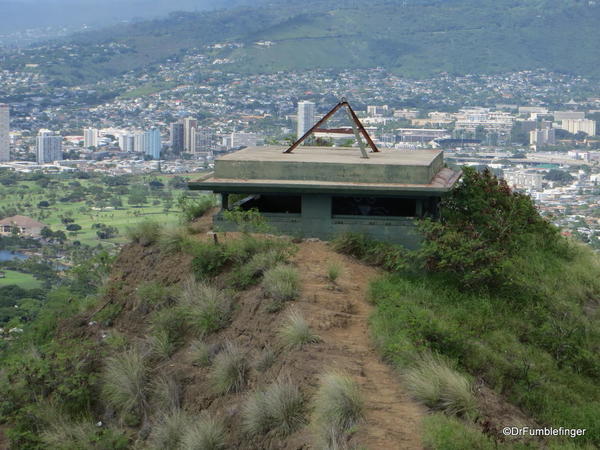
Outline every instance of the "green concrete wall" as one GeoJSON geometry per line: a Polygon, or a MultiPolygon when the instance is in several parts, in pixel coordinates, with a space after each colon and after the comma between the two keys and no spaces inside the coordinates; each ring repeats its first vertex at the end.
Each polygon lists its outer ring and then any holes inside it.
{"type": "Polygon", "coordinates": [[[435,159],[432,164],[423,166],[412,165],[375,164],[361,163],[334,163],[287,161],[257,161],[215,160],[215,177],[226,179],[247,179],[258,180],[262,179],[277,180],[301,180],[339,182],[383,183],[424,184],[429,184],[433,178],[443,166],[443,156],[441,152],[435,159]]]}
{"type": "MultiPolygon", "coordinates": [[[[387,217],[331,216],[331,197],[323,195],[303,195],[302,200],[302,214],[263,214],[269,224],[276,232],[300,238],[318,238],[324,240],[331,240],[337,235],[347,232],[354,232],[363,233],[377,240],[398,244],[410,249],[418,249],[423,237],[417,232],[415,220],[411,218],[387,217]]],[[[221,212],[214,216],[214,224],[216,229],[223,231],[236,231],[236,225],[225,220],[221,212]]]]}

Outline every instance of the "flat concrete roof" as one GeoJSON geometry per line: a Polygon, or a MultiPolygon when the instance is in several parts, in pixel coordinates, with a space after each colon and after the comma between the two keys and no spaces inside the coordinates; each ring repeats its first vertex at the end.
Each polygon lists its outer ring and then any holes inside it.
{"type": "Polygon", "coordinates": [[[283,153],[287,147],[273,146],[263,146],[259,147],[250,147],[222,156],[218,160],[231,161],[296,162],[327,163],[342,164],[352,163],[364,165],[379,164],[387,165],[430,166],[443,151],[439,150],[400,150],[382,149],[377,153],[368,153],[369,159],[362,158],[359,148],[321,147],[300,146],[291,153],[283,153]]]}
{"type": "Polygon", "coordinates": [[[282,182],[295,181],[318,183],[324,182],[339,183],[379,183],[413,185],[429,185],[443,167],[443,150],[421,150],[413,151],[385,149],[377,153],[373,152],[369,153],[369,158],[362,158],[359,150],[355,148],[311,147],[299,147],[292,153],[283,153],[286,147],[265,146],[267,147],[250,147],[218,158],[215,162],[215,178],[223,179],[256,181],[263,180],[278,180],[282,182]]]}

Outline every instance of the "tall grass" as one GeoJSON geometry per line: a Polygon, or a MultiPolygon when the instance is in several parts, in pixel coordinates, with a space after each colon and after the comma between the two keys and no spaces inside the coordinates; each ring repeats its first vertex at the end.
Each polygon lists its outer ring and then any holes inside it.
{"type": "Polygon", "coordinates": [[[283,345],[288,348],[300,348],[308,344],[320,342],[320,337],[313,333],[304,317],[296,310],[289,311],[289,313],[284,323],[277,332],[283,345]]]}
{"type": "Polygon", "coordinates": [[[175,374],[163,372],[154,377],[151,382],[152,400],[152,406],[154,410],[165,412],[178,410],[180,406],[182,393],[180,384],[175,374]]]}
{"type": "Polygon", "coordinates": [[[444,360],[429,353],[425,353],[405,375],[405,384],[410,393],[418,400],[433,409],[441,410],[450,415],[473,417],[477,411],[477,404],[470,381],[466,377],[450,367],[444,360]]]}
{"type": "Polygon", "coordinates": [[[137,287],[135,295],[135,304],[134,308],[142,313],[146,313],[153,310],[157,310],[172,304],[174,297],[171,289],[157,281],[148,282],[142,283],[137,287]]]}
{"type": "Polygon", "coordinates": [[[314,401],[313,426],[316,432],[317,444],[319,448],[331,449],[344,447],[351,434],[363,418],[364,410],[363,401],[357,384],[349,376],[335,372],[328,372],[323,375],[314,401]]]}
{"type": "Polygon", "coordinates": [[[215,357],[221,349],[221,344],[209,344],[205,343],[202,339],[197,339],[193,341],[190,347],[190,352],[192,364],[202,367],[206,367],[211,365],[215,357]]]}
{"type": "Polygon", "coordinates": [[[221,421],[205,413],[198,418],[193,419],[192,423],[186,430],[182,437],[181,450],[221,450],[226,448],[226,436],[225,429],[221,421]]]}
{"type": "Polygon", "coordinates": [[[151,319],[151,328],[154,334],[165,340],[175,349],[182,345],[186,334],[189,330],[188,317],[188,312],[186,309],[179,307],[171,307],[154,313],[151,319]]]}
{"type": "Polygon", "coordinates": [[[161,234],[162,228],[159,223],[151,220],[145,220],[135,225],[127,228],[126,235],[133,242],[138,243],[143,246],[147,246],[157,242],[161,234]]]}
{"type": "Polygon", "coordinates": [[[160,415],[158,419],[154,422],[148,439],[144,444],[149,450],[180,450],[184,433],[189,430],[192,423],[192,418],[185,411],[178,409],[174,409],[160,415]]]}
{"type": "Polygon", "coordinates": [[[230,293],[205,282],[197,282],[193,280],[188,280],[185,284],[180,298],[180,302],[186,309],[189,318],[189,322],[196,331],[203,335],[215,332],[227,325],[230,318],[232,305],[230,293]]]}
{"type": "Polygon", "coordinates": [[[176,227],[172,226],[164,229],[158,240],[159,246],[165,253],[172,254],[183,252],[190,245],[189,243],[190,237],[188,231],[185,227],[176,227]]]}
{"type": "Polygon", "coordinates": [[[327,278],[330,282],[335,284],[342,273],[343,269],[343,267],[341,263],[337,261],[336,261],[329,263],[327,267],[327,278]]]}
{"type": "Polygon", "coordinates": [[[256,436],[272,431],[282,436],[287,436],[300,427],[305,422],[304,413],[303,397],[298,387],[289,380],[278,379],[267,387],[264,391],[260,391],[253,393],[247,398],[242,411],[244,429],[248,434],[256,436]]]}
{"type": "Polygon", "coordinates": [[[221,394],[226,394],[240,391],[245,387],[247,375],[249,368],[246,352],[239,346],[231,342],[226,342],[222,351],[215,357],[209,378],[216,393],[221,394]]]}
{"type": "Polygon", "coordinates": [[[109,404],[122,413],[133,413],[139,416],[145,412],[148,405],[149,383],[150,379],[149,374],[149,369],[146,358],[136,349],[130,349],[107,359],[102,377],[102,389],[103,399],[109,404]]]}
{"type": "Polygon", "coordinates": [[[283,264],[278,265],[266,271],[264,275],[262,285],[265,296],[273,300],[273,305],[272,310],[276,311],[282,308],[284,302],[296,299],[300,291],[300,283],[297,270],[291,266],[283,264]]]}

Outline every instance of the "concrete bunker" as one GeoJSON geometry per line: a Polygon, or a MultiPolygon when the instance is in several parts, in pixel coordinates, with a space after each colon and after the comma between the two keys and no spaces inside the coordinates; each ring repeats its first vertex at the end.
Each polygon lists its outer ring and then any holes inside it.
{"type": "MultiPolygon", "coordinates": [[[[460,177],[460,173],[444,167],[443,152],[438,150],[407,151],[386,149],[370,153],[368,159],[361,158],[356,149],[329,147],[299,147],[296,153],[283,153],[284,147],[267,146],[246,148],[216,159],[214,174],[205,180],[190,183],[190,189],[210,191],[221,195],[223,210],[239,207],[246,210],[256,209],[264,216],[270,226],[279,233],[302,237],[312,237],[328,240],[340,233],[349,231],[364,233],[376,239],[400,244],[408,248],[418,248],[421,239],[416,229],[416,220],[425,217],[438,218],[440,198],[453,187],[460,177]]],[[[236,225],[226,220],[222,211],[214,215],[215,226],[224,231],[236,231],[236,225]]]]}

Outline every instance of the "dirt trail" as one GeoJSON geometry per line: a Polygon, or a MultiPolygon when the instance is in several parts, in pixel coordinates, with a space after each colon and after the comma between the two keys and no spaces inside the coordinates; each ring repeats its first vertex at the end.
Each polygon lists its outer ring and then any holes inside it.
{"type": "Polygon", "coordinates": [[[293,260],[300,272],[302,284],[302,298],[297,304],[324,342],[335,347],[339,351],[329,352],[328,368],[338,369],[351,375],[359,384],[365,400],[366,412],[366,422],[357,434],[357,444],[370,450],[389,449],[421,449],[421,420],[425,413],[422,407],[410,399],[391,368],[381,361],[372,343],[368,327],[368,320],[373,308],[366,300],[369,282],[379,273],[375,270],[330,250],[324,242],[306,242],[301,245],[293,260]],[[343,267],[341,275],[334,286],[326,277],[328,267],[332,261],[338,261],[343,267]]]}

